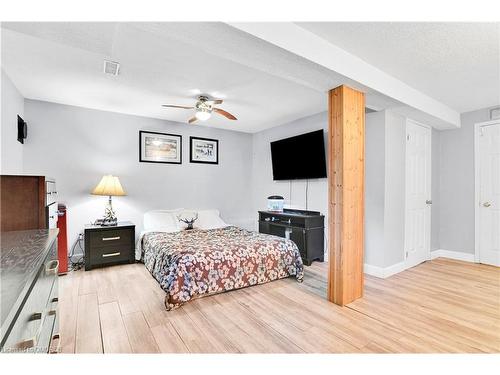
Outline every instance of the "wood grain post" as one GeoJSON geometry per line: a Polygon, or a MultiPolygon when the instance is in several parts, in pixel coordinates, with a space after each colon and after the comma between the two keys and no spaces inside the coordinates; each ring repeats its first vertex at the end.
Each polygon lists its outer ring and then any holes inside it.
{"type": "Polygon", "coordinates": [[[329,195],[329,266],[327,300],[342,306],[351,302],[363,296],[364,230],[364,169],[365,147],[365,100],[364,93],[345,86],[340,86],[329,91],[329,132],[328,153],[329,171],[328,175],[329,195]]]}

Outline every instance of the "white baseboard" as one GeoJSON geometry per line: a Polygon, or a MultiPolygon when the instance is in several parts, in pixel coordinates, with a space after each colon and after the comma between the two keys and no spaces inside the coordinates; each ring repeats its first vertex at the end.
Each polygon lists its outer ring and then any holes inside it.
{"type": "MultiPolygon", "coordinates": [[[[403,271],[414,266],[404,261],[385,268],[368,264],[364,264],[364,273],[373,276],[380,278],[386,278],[403,271]]],[[[441,257],[464,261],[471,262],[475,262],[474,258],[474,254],[461,252],[439,249],[431,252],[431,259],[441,257]]]]}
{"type": "Polygon", "coordinates": [[[407,264],[404,261],[393,265],[386,268],[385,269],[385,277],[388,277],[403,271],[408,268],[407,264]]]}
{"type": "Polygon", "coordinates": [[[369,275],[381,278],[385,278],[385,273],[384,268],[367,264],[364,264],[364,273],[369,275]]]}
{"type": "Polygon", "coordinates": [[[448,258],[458,260],[469,262],[475,262],[474,256],[475,257],[474,253],[467,253],[455,251],[451,251],[442,249],[437,249],[439,250],[432,251],[431,254],[431,259],[434,259],[440,257],[448,258]]]}
{"type": "Polygon", "coordinates": [[[364,264],[364,273],[373,276],[380,278],[386,278],[398,273],[406,269],[407,268],[405,262],[401,262],[391,266],[383,268],[384,267],[375,266],[367,264],[364,264]]]}

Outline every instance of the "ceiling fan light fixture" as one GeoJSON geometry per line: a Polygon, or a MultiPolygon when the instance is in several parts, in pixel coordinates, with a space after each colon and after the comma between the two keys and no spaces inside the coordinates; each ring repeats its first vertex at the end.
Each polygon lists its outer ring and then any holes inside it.
{"type": "Polygon", "coordinates": [[[194,109],[194,117],[190,118],[187,122],[191,124],[197,121],[205,121],[212,117],[211,116],[213,112],[226,118],[230,120],[238,120],[235,116],[221,108],[215,106],[221,104],[225,101],[222,99],[211,99],[207,96],[203,95],[198,96],[198,100],[194,106],[190,106],[169,104],[163,104],[162,107],[169,108],[175,108],[191,110],[194,109]]]}
{"type": "Polygon", "coordinates": [[[195,116],[198,120],[203,121],[204,121],[208,120],[211,116],[211,112],[205,109],[198,109],[195,114],[195,116]]]}

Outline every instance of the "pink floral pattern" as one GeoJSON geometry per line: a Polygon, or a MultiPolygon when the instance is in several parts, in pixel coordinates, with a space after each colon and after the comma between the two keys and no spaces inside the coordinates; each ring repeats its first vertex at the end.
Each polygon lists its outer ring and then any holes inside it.
{"type": "Polygon", "coordinates": [[[249,231],[232,226],[224,228],[209,230],[196,229],[172,233],[154,232],[146,234],[143,239],[143,260],[147,268],[166,293],[165,304],[167,310],[171,310],[192,299],[203,296],[223,292],[293,276],[301,283],[303,276],[303,265],[298,248],[292,241],[278,237],[249,231]]]}

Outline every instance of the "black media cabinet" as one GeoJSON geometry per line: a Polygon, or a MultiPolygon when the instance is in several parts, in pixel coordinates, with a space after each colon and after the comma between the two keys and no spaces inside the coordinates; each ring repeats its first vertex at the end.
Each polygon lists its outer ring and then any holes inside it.
{"type": "Polygon", "coordinates": [[[278,236],[286,238],[288,232],[288,237],[297,245],[300,251],[304,264],[309,266],[315,260],[324,261],[324,216],[320,212],[300,210],[285,209],[284,212],[259,211],[259,232],[278,236]]]}

